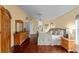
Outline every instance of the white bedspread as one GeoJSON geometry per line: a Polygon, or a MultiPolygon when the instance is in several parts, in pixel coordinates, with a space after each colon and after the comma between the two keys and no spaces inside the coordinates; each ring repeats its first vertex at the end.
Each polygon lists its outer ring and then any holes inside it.
{"type": "Polygon", "coordinates": [[[60,45],[60,36],[62,35],[53,35],[46,33],[39,33],[38,40],[38,45],[60,45]]]}
{"type": "Polygon", "coordinates": [[[51,38],[52,44],[50,45],[60,45],[61,43],[61,38],[60,40],[61,35],[52,35],[52,40],[51,38]]]}

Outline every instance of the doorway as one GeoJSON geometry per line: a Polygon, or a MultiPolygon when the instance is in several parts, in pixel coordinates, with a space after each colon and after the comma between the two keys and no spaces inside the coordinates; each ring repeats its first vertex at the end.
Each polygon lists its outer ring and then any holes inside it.
{"type": "Polygon", "coordinates": [[[76,46],[77,44],[76,49],[78,53],[79,51],[79,15],[77,15],[76,18],[76,46]]]}

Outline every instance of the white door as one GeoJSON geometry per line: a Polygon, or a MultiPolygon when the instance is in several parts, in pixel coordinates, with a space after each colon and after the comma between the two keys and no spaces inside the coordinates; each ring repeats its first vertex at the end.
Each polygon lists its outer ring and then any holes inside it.
{"type": "Polygon", "coordinates": [[[77,19],[76,22],[76,42],[79,46],[79,19],[77,19]]]}
{"type": "Polygon", "coordinates": [[[30,25],[30,34],[34,34],[33,25],[32,23],[28,24],[30,25]]]}
{"type": "Polygon", "coordinates": [[[77,44],[76,49],[78,53],[79,51],[79,15],[76,20],[76,46],[77,44]]]}
{"type": "Polygon", "coordinates": [[[30,31],[30,24],[28,23],[25,24],[26,31],[30,31]]]}

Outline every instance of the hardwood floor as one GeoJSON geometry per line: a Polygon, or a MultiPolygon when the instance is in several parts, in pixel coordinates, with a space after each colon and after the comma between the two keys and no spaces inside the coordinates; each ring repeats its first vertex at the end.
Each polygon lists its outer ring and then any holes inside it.
{"type": "Polygon", "coordinates": [[[33,35],[33,37],[32,35],[30,39],[26,39],[26,41],[20,46],[15,46],[12,48],[12,52],[15,53],[67,53],[67,51],[62,47],[57,45],[53,46],[38,46],[37,43],[37,37],[33,35]]]}

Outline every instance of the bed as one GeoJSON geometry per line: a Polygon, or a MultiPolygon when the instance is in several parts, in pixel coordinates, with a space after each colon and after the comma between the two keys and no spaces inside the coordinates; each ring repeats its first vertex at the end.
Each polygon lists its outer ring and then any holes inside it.
{"type": "Polygon", "coordinates": [[[44,33],[40,33],[39,31],[38,35],[39,33],[38,38],[38,45],[60,45],[61,43],[61,36],[64,36],[65,34],[65,29],[57,28],[53,28],[54,29],[50,29],[48,32],[44,33]]]}

